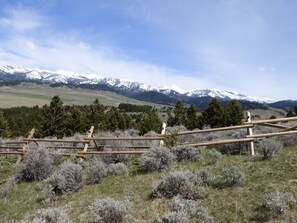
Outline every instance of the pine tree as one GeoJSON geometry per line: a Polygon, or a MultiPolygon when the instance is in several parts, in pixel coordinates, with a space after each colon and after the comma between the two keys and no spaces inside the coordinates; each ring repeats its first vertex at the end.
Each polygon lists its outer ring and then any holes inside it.
{"type": "Polygon", "coordinates": [[[106,130],[105,125],[105,107],[101,104],[100,104],[98,99],[95,99],[95,100],[91,106],[87,109],[86,114],[86,122],[88,126],[94,126],[95,130],[97,131],[102,130],[106,130]]]}
{"type": "Polygon", "coordinates": [[[8,137],[10,136],[10,132],[7,120],[6,119],[4,116],[2,111],[0,111],[0,136],[3,137],[8,137]]]}
{"type": "Polygon", "coordinates": [[[225,126],[226,120],[226,116],[225,111],[221,104],[219,100],[215,98],[213,98],[209,104],[207,108],[203,114],[203,119],[205,123],[210,125],[211,127],[212,128],[225,126]]]}
{"type": "Polygon", "coordinates": [[[70,129],[71,131],[71,135],[75,133],[84,133],[88,130],[86,129],[91,127],[87,127],[84,121],[84,116],[83,112],[76,107],[73,106],[69,113],[67,115],[67,129],[70,129]]]}
{"type": "Polygon", "coordinates": [[[196,129],[197,128],[202,129],[203,127],[203,121],[201,116],[198,116],[197,111],[197,110],[196,106],[192,104],[187,110],[186,115],[186,123],[185,127],[190,130],[196,129]]]}
{"type": "Polygon", "coordinates": [[[286,117],[294,117],[295,115],[293,111],[291,110],[289,110],[286,115],[286,117]]]}
{"type": "Polygon", "coordinates": [[[127,129],[127,125],[126,120],[123,114],[120,113],[116,108],[112,108],[111,110],[107,112],[106,117],[106,124],[105,126],[107,130],[112,131],[119,130],[123,130],[127,129]]]}
{"type": "Polygon", "coordinates": [[[186,110],[183,101],[179,100],[176,103],[174,110],[173,109],[174,116],[169,115],[168,121],[167,121],[169,126],[184,125],[186,124],[187,117],[186,116],[186,110]]]}
{"type": "Polygon", "coordinates": [[[233,126],[242,124],[243,118],[244,118],[243,111],[241,104],[237,101],[235,100],[231,100],[227,105],[226,110],[226,114],[227,118],[226,123],[227,126],[233,125],[233,126]]]}
{"type": "Polygon", "coordinates": [[[59,96],[54,96],[51,101],[50,106],[46,105],[45,104],[42,108],[41,121],[41,134],[44,136],[55,136],[59,138],[62,138],[65,134],[66,136],[66,114],[64,108],[63,103],[59,96]]]}
{"type": "Polygon", "coordinates": [[[153,109],[145,116],[144,117],[140,124],[140,134],[142,135],[150,131],[161,132],[162,127],[162,123],[159,118],[156,110],[154,109],[153,109]]]}

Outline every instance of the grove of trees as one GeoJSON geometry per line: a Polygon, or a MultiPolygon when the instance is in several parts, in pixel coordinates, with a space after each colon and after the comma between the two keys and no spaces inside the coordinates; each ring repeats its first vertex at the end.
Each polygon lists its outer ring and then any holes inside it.
{"type": "MultiPolygon", "coordinates": [[[[41,107],[35,106],[30,108],[26,107],[18,107],[14,108],[0,109],[0,137],[12,137],[25,136],[32,128],[36,129],[36,137],[40,137],[55,136],[59,138],[66,136],[70,136],[76,133],[84,133],[93,125],[96,131],[109,131],[133,129],[138,129],[142,135],[150,131],[160,132],[162,124],[159,113],[159,110],[151,106],[141,106],[125,104],[121,104],[120,108],[104,106],[97,99],[90,105],[79,106],[75,105],[71,106],[65,105],[59,96],[54,96],[49,105],[45,105],[41,107]]],[[[205,126],[216,127],[227,126],[241,124],[243,117],[243,112],[241,105],[238,101],[230,101],[225,109],[217,99],[212,99],[206,110],[202,112],[198,112],[198,108],[193,105],[187,106],[181,101],[177,101],[174,108],[168,111],[168,117],[167,122],[169,126],[184,125],[188,130],[197,129],[201,129],[205,126]]]]}

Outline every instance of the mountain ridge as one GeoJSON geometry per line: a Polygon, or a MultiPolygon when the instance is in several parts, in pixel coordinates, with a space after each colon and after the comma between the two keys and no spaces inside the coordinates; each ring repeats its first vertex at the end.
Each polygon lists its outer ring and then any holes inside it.
{"type": "Polygon", "coordinates": [[[203,98],[207,97],[218,98],[222,100],[230,100],[234,99],[244,101],[264,103],[272,103],[272,99],[263,99],[244,95],[225,90],[211,89],[197,89],[185,91],[176,86],[155,88],[146,84],[133,81],[109,77],[103,77],[96,74],[82,74],[61,70],[55,72],[46,70],[34,69],[26,68],[18,66],[4,66],[0,68],[0,82],[22,80],[27,81],[31,80],[33,81],[55,85],[64,84],[72,86],[81,86],[93,88],[98,86],[104,87],[119,93],[129,96],[138,95],[145,92],[150,92],[154,91],[176,99],[203,98]]]}

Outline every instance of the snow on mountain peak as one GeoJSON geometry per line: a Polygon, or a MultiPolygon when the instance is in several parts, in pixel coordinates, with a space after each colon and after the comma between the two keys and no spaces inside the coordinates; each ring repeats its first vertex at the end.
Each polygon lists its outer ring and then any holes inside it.
{"type": "Polygon", "coordinates": [[[59,83],[80,85],[81,84],[103,84],[118,88],[127,91],[135,92],[144,91],[157,91],[167,95],[171,96],[179,94],[184,96],[193,97],[216,97],[229,100],[231,99],[252,101],[261,102],[265,102],[269,103],[274,101],[266,98],[264,99],[244,95],[225,90],[211,89],[193,89],[189,91],[184,90],[176,85],[167,86],[167,85],[157,89],[143,83],[139,83],[134,81],[115,78],[109,77],[101,77],[96,74],[82,74],[69,71],[62,70],[62,69],[55,72],[51,71],[35,69],[30,69],[18,66],[5,66],[0,68],[0,72],[13,75],[22,75],[23,79],[36,80],[43,82],[50,83],[59,83]]]}
{"type": "Polygon", "coordinates": [[[160,90],[164,90],[162,91],[167,90],[172,90],[182,94],[186,93],[186,91],[181,88],[180,87],[176,85],[173,85],[169,86],[165,85],[162,87],[158,89],[160,90]]]}

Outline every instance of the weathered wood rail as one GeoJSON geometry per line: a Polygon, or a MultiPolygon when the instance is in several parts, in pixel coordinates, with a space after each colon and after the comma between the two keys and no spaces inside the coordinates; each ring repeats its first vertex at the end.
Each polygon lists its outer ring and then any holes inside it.
{"type": "Polygon", "coordinates": [[[249,111],[247,114],[247,120],[244,124],[235,126],[224,127],[208,129],[189,131],[180,132],[169,134],[165,134],[166,125],[164,122],[162,133],[155,136],[146,137],[142,136],[132,137],[93,137],[94,128],[92,125],[85,138],[73,140],[63,139],[38,139],[33,137],[35,131],[33,128],[26,139],[25,137],[22,141],[8,141],[0,146],[0,155],[18,155],[17,163],[20,163],[24,154],[29,150],[29,144],[33,142],[38,145],[39,142],[58,143],[77,144],[79,145],[53,145],[46,148],[52,149],[62,149],[66,151],[68,150],[71,152],[59,153],[64,156],[71,156],[84,157],[87,155],[122,154],[126,154],[133,155],[146,153],[145,152],[151,147],[143,145],[129,145],[121,147],[120,150],[112,150],[112,145],[97,144],[98,142],[111,141],[128,141],[132,142],[139,141],[160,141],[160,145],[162,145],[166,139],[174,134],[179,137],[180,136],[208,133],[241,129],[246,129],[247,133],[246,137],[237,139],[224,139],[202,142],[185,142],[180,145],[201,146],[206,146],[236,143],[249,143],[251,155],[255,155],[254,146],[254,142],[259,138],[266,138],[278,136],[297,134],[297,125],[291,126],[276,123],[288,123],[293,121],[297,121],[297,117],[282,118],[274,119],[252,121],[249,111]],[[264,126],[279,130],[278,131],[264,134],[253,134],[253,128],[256,126],[264,126]],[[103,148],[111,148],[111,150],[103,150],[103,148]],[[90,146],[92,141],[95,146],[90,146]]]}

